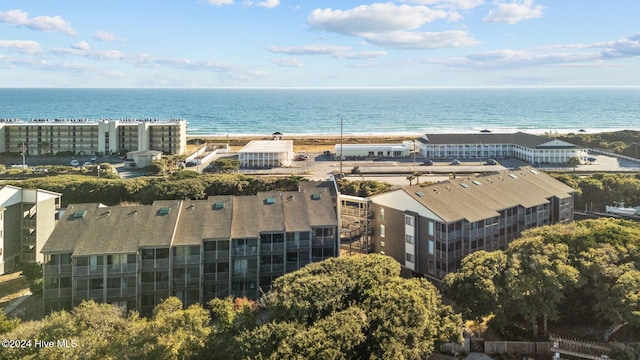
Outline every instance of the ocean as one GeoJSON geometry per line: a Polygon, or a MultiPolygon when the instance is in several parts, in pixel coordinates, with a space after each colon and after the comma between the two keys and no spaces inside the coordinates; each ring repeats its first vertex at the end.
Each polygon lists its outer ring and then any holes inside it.
{"type": "Polygon", "coordinates": [[[562,133],[615,131],[625,129],[640,130],[640,87],[624,88],[438,88],[416,89],[27,89],[0,89],[0,118],[16,118],[26,122],[30,119],[85,118],[93,120],[126,118],[155,119],[181,118],[188,121],[189,135],[269,135],[277,131],[287,135],[339,135],[341,130],[346,135],[360,135],[475,132],[485,130],[496,132],[509,132],[522,131],[534,133],[558,132],[562,133]]]}

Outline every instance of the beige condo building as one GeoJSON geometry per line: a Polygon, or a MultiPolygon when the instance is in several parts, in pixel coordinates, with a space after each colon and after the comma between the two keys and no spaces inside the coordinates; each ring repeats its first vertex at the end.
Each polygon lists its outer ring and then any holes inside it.
{"type": "Polygon", "coordinates": [[[151,150],[161,151],[166,154],[182,154],[186,151],[187,131],[187,121],[179,119],[166,120],[148,119],[93,120],[81,119],[40,119],[25,121],[0,119],[0,152],[11,153],[24,153],[30,155],[55,154],[62,152],[70,152],[74,154],[111,154],[125,152],[151,150]]]}

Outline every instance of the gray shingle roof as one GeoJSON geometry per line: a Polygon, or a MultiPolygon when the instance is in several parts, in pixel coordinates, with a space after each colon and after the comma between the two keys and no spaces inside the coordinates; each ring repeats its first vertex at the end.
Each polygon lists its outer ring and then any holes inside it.
{"type": "Polygon", "coordinates": [[[518,206],[531,207],[548,203],[550,197],[557,197],[563,199],[570,197],[575,190],[554,179],[548,175],[530,168],[515,169],[486,175],[460,177],[425,187],[415,186],[402,189],[408,194],[448,223],[466,219],[469,223],[492,217],[499,216],[499,211],[518,206]],[[417,191],[425,196],[418,196],[417,191]]]}
{"type": "Polygon", "coordinates": [[[135,253],[142,247],[168,247],[172,245],[192,245],[199,244],[206,239],[255,238],[262,232],[304,231],[311,230],[311,226],[337,226],[337,218],[328,188],[313,188],[308,191],[296,192],[264,192],[254,196],[211,196],[207,200],[157,201],[150,205],[122,206],[105,206],[101,204],[73,204],[68,207],[42,250],[43,253],[71,252],[75,256],[124,253],[135,253]]]}
{"type": "Polygon", "coordinates": [[[427,134],[416,140],[422,143],[434,145],[459,144],[517,144],[531,149],[540,148],[577,148],[577,145],[563,141],[541,136],[520,132],[514,133],[471,133],[449,134],[427,134]]]}

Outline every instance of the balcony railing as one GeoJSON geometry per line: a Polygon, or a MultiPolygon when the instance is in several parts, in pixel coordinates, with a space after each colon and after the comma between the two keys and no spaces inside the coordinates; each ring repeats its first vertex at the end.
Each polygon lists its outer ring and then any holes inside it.
{"type": "Polygon", "coordinates": [[[72,266],[70,265],[45,265],[44,268],[44,274],[49,275],[70,274],[71,274],[72,270],[72,266]]]}
{"type": "Polygon", "coordinates": [[[169,286],[169,282],[167,281],[162,281],[160,282],[156,282],[142,283],[141,286],[141,290],[144,291],[164,291],[168,290],[169,286]]]}
{"type": "Polygon", "coordinates": [[[227,250],[224,250],[220,251],[205,251],[204,254],[204,258],[205,260],[212,259],[228,259],[229,257],[229,251],[227,250]]]}
{"type": "Polygon", "coordinates": [[[136,297],[137,293],[135,287],[131,288],[108,288],[107,291],[107,297],[110,298],[133,297],[136,297]]]}
{"type": "Polygon", "coordinates": [[[292,249],[309,248],[311,241],[309,240],[300,240],[296,242],[288,241],[287,244],[287,249],[292,249]]]}
{"type": "Polygon", "coordinates": [[[205,273],[204,276],[204,280],[207,281],[227,281],[229,278],[229,272],[219,272],[215,273],[205,273]]]}
{"type": "Polygon", "coordinates": [[[52,289],[45,289],[44,292],[44,297],[48,299],[52,298],[56,298],[71,297],[72,295],[72,288],[56,288],[52,289]]]}
{"type": "Polygon", "coordinates": [[[333,246],[335,245],[335,241],[333,237],[331,236],[327,236],[329,237],[317,237],[313,239],[312,244],[312,245],[317,246],[324,246],[322,247],[329,246],[333,246]]]}
{"type": "Polygon", "coordinates": [[[246,277],[256,277],[257,275],[257,268],[246,268],[248,269],[237,270],[233,270],[233,276],[234,278],[241,277],[239,278],[246,277]]]}
{"type": "Polygon", "coordinates": [[[144,259],[141,264],[143,268],[149,269],[152,268],[158,268],[169,267],[169,258],[164,258],[162,259],[144,259]]]}
{"type": "Polygon", "coordinates": [[[93,267],[89,266],[75,266],[73,269],[73,275],[96,275],[103,274],[103,265],[93,267]]]}
{"type": "Polygon", "coordinates": [[[199,254],[197,255],[193,255],[185,257],[181,256],[173,258],[173,263],[174,265],[193,264],[200,264],[200,256],[199,254]]]}
{"type": "Polygon", "coordinates": [[[265,244],[261,244],[261,252],[265,253],[266,252],[280,252],[284,251],[284,243],[269,243],[265,244]]]}
{"type": "Polygon", "coordinates": [[[111,264],[113,265],[108,265],[107,272],[110,274],[131,273],[136,272],[136,264],[111,264]]]}
{"type": "Polygon", "coordinates": [[[22,227],[25,228],[35,228],[36,226],[36,220],[34,219],[23,219],[22,223],[22,227]]]}

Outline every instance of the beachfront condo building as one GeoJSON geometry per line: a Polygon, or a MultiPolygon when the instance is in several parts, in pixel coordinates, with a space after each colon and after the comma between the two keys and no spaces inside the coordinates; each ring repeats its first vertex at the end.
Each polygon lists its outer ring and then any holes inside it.
{"type": "Polygon", "coordinates": [[[249,196],[212,196],[205,200],[156,201],[150,205],[122,206],[106,206],[99,204],[75,204],[68,207],[42,250],[44,257],[44,304],[47,311],[68,309],[86,300],[117,304],[128,309],[137,309],[147,316],[164,299],[170,296],[178,296],[186,306],[196,303],[204,304],[216,297],[247,297],[254,300],[263,292],[268,291],[273,280],[279,276],[298,269],[309,263],[339,255],[338,219],[329,187],[303,187],[297,192],[264,192],[249,196]]]}
{"type": "Polygon", "coordinates": [[[40,251],[55,227],[60,203],[61,194],[39,189],[25,189],[5,184],[0,190],[0,275],[12,269],[19,263],[26,263],[43,262],[44,258],[40,251]]]}
{"type": "Polygon", "coordinates": [[[166,154],[182,154],[186,152],[187,124],[185,120],[130,119],[110,120],[64,119],[41,119],[26,121],[4,119],[0,121],[0,152],[11,153],[23,153],[27,155],[56,154],[61,152],[80,155],[97,154],[112,154],[136,151],[153,150],[161,151],[166,154]]]}
{"type": "Polygon", "coordinates": [[[540,226],[573,221],[573,189],[548,175],[533,168],[522,168],[481,175],[465,175],[427,186],[411,186],[370,197],[371,236],[372,252],[389,255],[401,263],[407,275],[417,275],[440,281],[446,274],[457,271],[462,259],[475,251],[504,249],[525,230],[540,226]]]}
{"type": "Polygon", "coordinates": [[[587,149],[561,140],[520,132],[515,133],[476,133],[454,134],[426,134],[416,140],[416,149],[423,156],[429,159],[483,159],[512,157],[534,165],[559,164],[567,164],[570,158],[575,157],[583,161],[587,159],[588,155],[587,149]]]}

